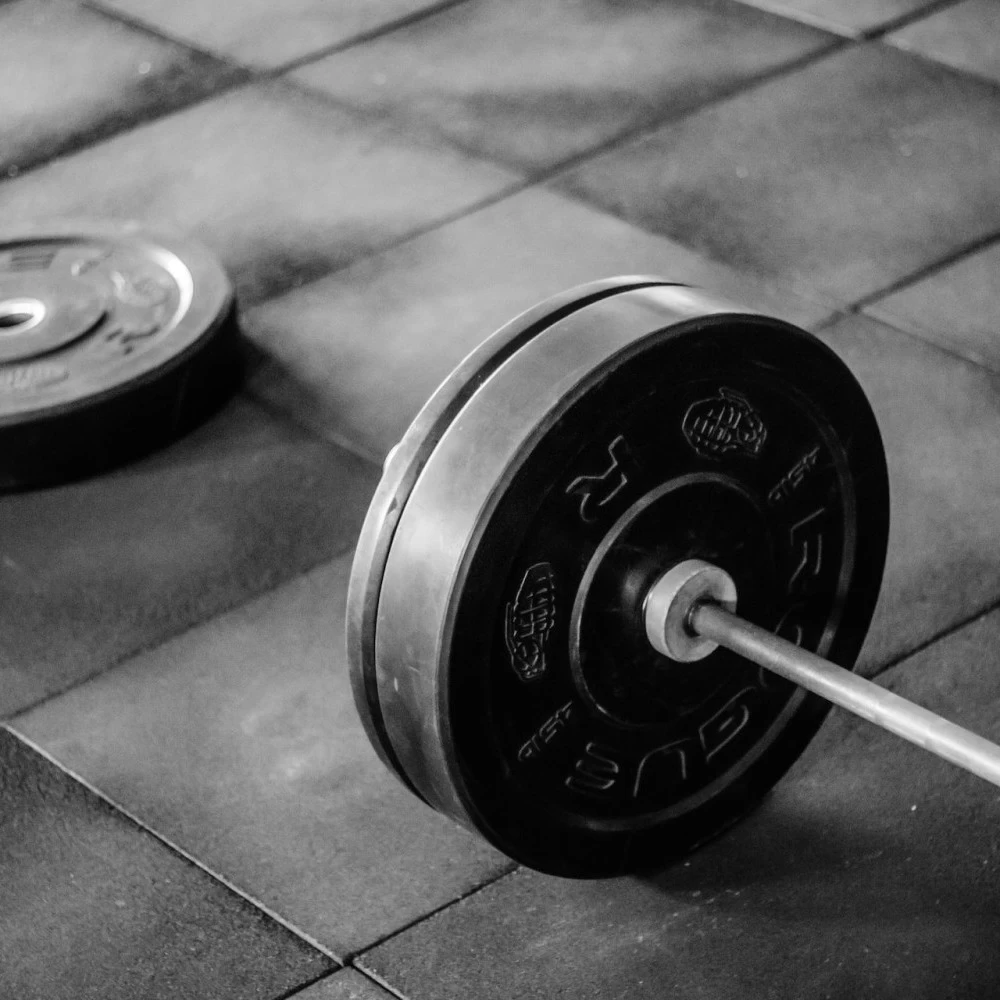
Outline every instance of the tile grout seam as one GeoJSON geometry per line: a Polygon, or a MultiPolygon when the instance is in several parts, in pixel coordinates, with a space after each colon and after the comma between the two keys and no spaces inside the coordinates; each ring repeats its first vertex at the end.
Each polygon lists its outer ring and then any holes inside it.
{"type": "MultiPolygon", "coordinates": [[[[234,74],[232,79],[188,100],[160,111],[149,109],[149,113],[133,118],[124,128],[116,128],[92,140],[86,136],[51,155],[9,175],[10,179],[24,177],[49,165],[110,142],[137,129],[163,121],[238,90],[273,81],[283,81],[286,72],[310,61],[311,55],[287,64],[264,69],[243,64],[221,53],[206,49],[162,31],[152,24],[113,8],[104,6],[101,0],[76,0],[81,7],[102,18],[224,67],[234,74]]],[[[449,8],[466,3],[470,0],[443,0],[438,4],[347,39],[326,51],[325,56],[341,52],[449,8]]]]}
{"type": "Polygon", "coordinates": [[[369,982],[377,988],[381,988],[399,1000],[411,1000],[407,996],[375,973],[367,971],[353,964],[344,964],[344,966],[321,973],[312,979],[295,986],[271,1000],[293,1000],[304,995],[306,991],[345,972],[354,972],[369,982]]]}
{"type": "Polygon", "coordinates": [[[296,997],[300,997],[304,992],[349,968],[345,965],[338,965],[338,967],[324,971],[311,978],[291,987],[274,997],[269,998],[269,1000],[292,1000],[296,997]]]}
{"type": "MultiPolygon", "coordinates": [[[[931,66],[949,75],[981,84],[1000,90],[1000,82],[933,59],[920,53],[914,53],[883,43],[877,38],[863,38],[853,39],[840,37],[827,46],[801,57],[770,72],[747,81],[745,86],[721,93],[714,98],[674,117],[667,117],[652,123],[646,123],[607,142],[535,174],[532,178],[539,184],[547,184],[601,156],[613,152],[616,147],[633,144],[665,127],[674,125],[723,103],[740,98],[774,81],[779,80],[853,49],[877,47],[885,51],[897,51],[906,57],[931,66]]],[[[583,195],[574,192],[570,195],[585,204],[600,204],[583,195]]]]}
{"type": "Polygon", "coordinates": [[[139,657],[149,654],[226,615],[233,614],[258,600],[262,600],[280,589],[293,584],[353,552],[359,536],[354,533],[344,545],[331,555],[264,586],[261,590],[240,596],[233,604],[220,607],[208,616],[186,624],[177,630],[147,643],[143,643],[126,653],[116,658],[95,672],[73,682],[5,715],[0,715],[0,728],[11,728],[18,720],[60,698],[99,680],[107,674],[128,664],[139,657]]]}
{"type": "Polygon", "coordinates": [[[248,892],[204,863],[164,834],[159,832],[76,771],[58,759],[50,752],[8,722],[2,722],[0,727],[51,764],[59,771],[69,777],[140,830],[157,840],[177,856],[204,873],[217,883],[324,956],[336,963],[339,969],[345,967],[347,963],[317,940],[248,892]]]}
{"type": "Polygon", "coordinates": [[[926,651],[932,646],[951,637],[961,630],[986,618],[1000,609],[1000,598],[994,598],[991,602],[964,618],[950,624],[925,640],[918,643],[913,647],[890,658],[868,678],[873,680],[898,667],[906,670],[905,663],[926,651]]]}
{"type": "Polygon", "coordinates": [[[925,280],[989,248],[1000,241],[1000,229],[988,234],[972,239],[902,277],[852,302],[849,307],[852,312],[861,312],[901,291],[925,280]]]}
{"type": "Polygon", "coordinates": [[[791,22],[825,31],[853,42],[860,40],[860,32],[845,26],[838,25],[834,22],[819,15],[813,14],[806,10],[798,10],[787,5],[778,0],[735,0],[746,8],[765,12],[791,22]]]}
{"type": "Polygon", "coordinates": [[[897,17],[867,29],[863,30],[860,37],[865,40],[881,39],[887,35],[909,25],[931,17],[950,7],[956,6],[965,0],[936,0],[916,9],[902,14],[897,17]]]}
{"type": "Polygon", "coordinates": [[[286,410],[248,383],[243,392],[244,397],[269,417],[287,424],[306,435],[316,443],[332,451],[345,453],[366,465],[380,478],[385,461],[345,435],[332,432],[327,435],[290,410],[286,410]]]}
{"type": "Polygon", "coordinates": [[[860,42],[878,38],[900,28],[932,16],[941,11],[962,2],[962,0],[937,0],[915,10],[904,13],[866,28],[855,28],[845,24],[841,25],[828,18],[795,8],[779,0],[736,0],[744,6],[767,12],[790,21],[834,33],[851,40],[860,42]]]}
{"type": "Polygon", "coordinates": [[[859,317],[884,326],[904,337],[918,342],[924,347],[945,355],[952,360],[973,368],[992,379],[1000,379],[1000,368],[994,367],[982,360],[964,354],[958,348],[934,340],[931,335],[903,325],[903,321],[864,311],[846,314],[840,318],[845,319],[859,317]]]}
{"type": "Polygon", "coordinates": [[[349,967],[356,970],[360,974],[364,976],[378,987],[383,989],[397,1000],[410,1000],[410,998],[405,994],[394,986],[386,979],[374,971],[352,962],[349,967]]]}
{"type": "Polygon", "coordinates": [[[1000,79],[970,68],[955,65],[936,58],[930,53],[909,46],[908,44],[890,40],[884,37],[875,37],[869,41],[889,51],[895,51],[930,69],[936,69],[971,82],[975,82],[992,91],[1000,91],[1000,79]]]}
{"type": "Polygon", "coordinates": [[[135,32],[147,35],[171,46],[183,49],[200,57],[222,64],[235,71],[250,75],[255,75],[255,70],[232,59],[227,56],[199,46],[188,41],[180,39],[164,31],[153,24],[112,6],[107,6],[100,0],[76,0],[79,6],[108,21],[128,28],[135,32]]]}
{"type": "MultiPolygon", "coordinates": [[[[424,923],[435,918],[455,906],[477,895],[483,891],[518,873],[523,867],[511,861],[508,866],[497,874],[477,884],[466,891],[383,935],[363,947],[345,954],[344,963],[348,965],[356,965],[357,961],[388,942],[424,923]]],[[[358,966],[361,971],[368,972],[364,967],[358,966]]]]}
{"type": "Polygon", "coordinates": [[[340,41],[274,66],[261,66],[243,62],[221,51],[202,47],[185,38],[174,35],[151,22],[107,4],[102,0],[76,0],[81,6],[111,21],[156,38],[161,41],[223,64],[258,79],[269,79],[277,77],[311,62],[355,47],[464,3],[471,0],[442,0],[370,28],[358,32],[340,41]]]}
{"type": "Polygon", "coordinates": [[[415,11],[370,30],[362,32],[345,41],[332,44],[315,52],[305,54],[268,70],[269,75],[279,76],[296,70],[312,63],[373,40],[427,19],[471,1],[469,0],[439,0],[441,1],[415,11]]]}
{"type": "MultiPolygon", "coordinates": [[[[622,146],[626,146],[668,125],[674,125],[782,78],[788,76],[852,47],[854,41],[827,33],[829,37],[826,43],[793,59],[750,76],[721,89],[710,97],[676,113],[654,114],[586,148],[552,164],[537,168],[526,167],[470,150],[443,137],[436,137],[420,129],[420,120],[389,111],[377,113],[378,121],[396,133],[412,141],[417,141],[439,151],[445,151],[519,175],[525,179],[527,186],[544,186],[556,177],[579,167],[622,146]]],[[[374,116],[320,88],[296,79],[283,78],[289,86],[352,116],[359,121],[370,122],[374,116]]],[[[590,204],[574,194],[576,200],[590,204]]]]}

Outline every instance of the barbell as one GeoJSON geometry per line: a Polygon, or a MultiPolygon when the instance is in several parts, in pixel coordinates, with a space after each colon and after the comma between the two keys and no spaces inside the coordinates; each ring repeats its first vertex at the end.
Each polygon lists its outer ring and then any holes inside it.
{"type": "Polygon", "coordinates": [[[503,327],[466,358],[435,392],[389,455],[358,541],[348,593],[347,646],[354,697],[365,731],[383,762],[413,794],[527,866],[561,876],[598,877],[661,866],[689,852],[738,820],[770,789],[803,751],[833,702],[999,785],[1000,748],[852,673],[877,601],[889,534],[889,483],[881,435],[866,395],[846,365],[819,339],[785,322],[728,305],[690,287],[642,277],[621,277],[576,288],[540,304],[503,327]]]}

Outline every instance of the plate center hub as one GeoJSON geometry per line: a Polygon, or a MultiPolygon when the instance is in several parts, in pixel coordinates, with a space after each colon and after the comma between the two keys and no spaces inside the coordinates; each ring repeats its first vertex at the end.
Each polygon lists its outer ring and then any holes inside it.
{"type": "Polygon", "coordinates": [[[621,516],[595,552],[583,576],[574,605],[570,629],[570,660],[578,691],[589,704],[610,721],[626,726],[664,725],[699,709],[721,686],[732,682],[728,656],[721,656],[719,669],[707,671],[668,661],[651,645],[646,633],[645,602],[652,587],[667,569],[686,560],[701,559],[720,566],[735,580],[751,614],[770,611],[769,598],[776,569],[771,537],[757,497],[728,475],[705,472],[680,476],[648,492],[621,516]]]}
{"type": "Polygon", "coordinates": [[[0,336],[7,337],[14,337],[28,332],[39,324],[45,316],[46,310],[44,303],[37,299],[31,298],[12,298],[0,301],[0,336]]]}

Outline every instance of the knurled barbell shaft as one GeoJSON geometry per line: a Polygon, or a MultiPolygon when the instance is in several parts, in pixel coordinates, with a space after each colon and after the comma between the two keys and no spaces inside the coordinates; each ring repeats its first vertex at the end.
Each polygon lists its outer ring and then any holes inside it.
{"type": "Polygon", "coordinates": [[[841,707],[1000,787],[1000,747],[981,737],[835,664],[751,623],[713,602],[707,601],[693,605],[687,624],[699,635],[799,685],[841,707]]]}

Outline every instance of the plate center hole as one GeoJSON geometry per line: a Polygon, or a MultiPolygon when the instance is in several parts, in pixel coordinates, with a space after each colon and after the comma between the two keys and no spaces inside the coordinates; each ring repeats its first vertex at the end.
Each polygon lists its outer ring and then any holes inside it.
{"type": "Polygon", "coordinates": [[[46,311],[45,306],[42,302],[36,299],[23,298],[0,300],[0,336],[11,336],[26,332],[40,323],[46,311]]]}

